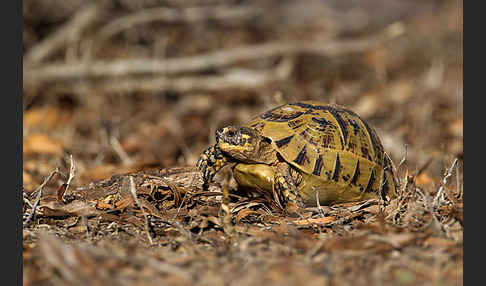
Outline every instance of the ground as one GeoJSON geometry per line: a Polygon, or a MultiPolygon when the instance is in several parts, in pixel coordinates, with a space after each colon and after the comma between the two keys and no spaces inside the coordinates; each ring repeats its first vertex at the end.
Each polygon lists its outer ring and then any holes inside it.
{"type": "Polygon", "coordinates": [[[463,285],[463,199],[462,1],[209,1],[132,1],[24,0],[23,115],[23,285],[330,285],[463,285]],[[316,100],[344,105],[361,115],[376,130],[393,161],[400,184],[397,198],[386,205],[379,200],[309,208],[299,216],[285,214],[269,196],[237,192],[230,169],[223,169],[208,188],[202,188],[201,173],[194,167],[202,151],[214,142],[215,129],[230,124],[241,124],[263,111],[283,103],[298,100],[316,100]],[[230,202],[222,203],[222,189],[231,190],[230,202]]]}

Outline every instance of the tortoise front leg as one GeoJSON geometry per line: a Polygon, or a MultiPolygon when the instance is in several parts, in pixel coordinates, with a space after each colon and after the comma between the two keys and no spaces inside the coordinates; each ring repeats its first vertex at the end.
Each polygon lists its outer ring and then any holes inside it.
{"type": "Polygon", "coordinates": [[[298,191],[298,189],[295,181],[291,174],[290,167],[287,163],[278,163],[275,174],[274,181],[274,191],[276,192],[280,205],[285,207],[286,211],[287,210],[297,207],[298,208],[305,208],[303,200],[298,191]]]}
{"type": "Polygon", "coordinates": [[[223,167],[228,163],[228,159],[223,154],[219,148],[216,145],[212,145],[207,149],[203,152],[200,158],[197,163],[197,167],[200,169],[203,174],[204,185],[207,186],[208,183],[211,182],[215,174],[223,167]]]}

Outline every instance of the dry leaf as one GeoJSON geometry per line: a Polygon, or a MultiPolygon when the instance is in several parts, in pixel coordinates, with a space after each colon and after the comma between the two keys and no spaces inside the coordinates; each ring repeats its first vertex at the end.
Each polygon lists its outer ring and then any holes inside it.
{"type": "Polygon", "coordinates": [[[114,207],[111,204],[103,202],[104,201],[98,201],[96,205],[96,208],[99,209],[104,210],[108,209],[112,209],[114,207]]]}
{"type": "Polygon", "coordinates": [[[66,190],[68,185],[65,183],[58,188],[56,195],[57,201],[60,203],[65,203],[64,198],[64,194],[66,190]]]}
{"type": "Polygon", "coordinates": [[[363,58],[366,63],[367,64],[371,67],[375,67],[379,64],[383,64],[387,59],[388,53],[387,49],[386,49],[382,47],[377,47],[375,48],[365,52],[363,58]]]}
{"type": "Polygon", "coordinates": [[[135,166],[130,166],[126,167],[109,164],[104,164],[106,165],[101,165],[90,168],[85,171],[80,175],[80,179],[84,182],[98,181],[100,180],[107,179],[117,174],[122,174],[134,172],[138,171],[139,167],[135,166]]]}
{"type": "Polygon", "coordinates": [[[45,107],[41,108],[35,108],[27,110],[23,115],[23,122],[24,128],[42,127],[47,130],[50,130],[61,126],[65,126],[72,122],[73,115],[71,111],[61,109],[53,107],[45,107]]]}
{"type": "Polygon", "coordinates": [[[355,105],[353,109],[356,113],[360,114],[361,118],[366,118],[372,116],[377,110],[379,105],[379,101],[381,97],[379,96],[375,93],[367,93],[362,96],[355,105]]]}
{"type": "Polygon", "coordinates": [[[239,211],[238,213],[235,217],[235,223],[240,223],[241,220],[246,217],[252,215],[258,215],[258,212],[247,208],[239,211]]]}
{"type": "Polygon", "coordinates": [[[134,201],[132,197],[131,197],[122,198],[122,199],[118,201],[115,201],[115,206],[117,210],[122,210],[129,206],[133,204],[134,201]]]}
{"type": "Polygon", "coordinates": [[[29,184],[33,183],[33,179],[31,175],[30,175],[24,171],[23,172],[23,183],[25,184],[29,184]]]}
{"type": "Polygon", "coordinates": [[[76,215],[81,216],[98,215],[100,212],[94,207],[85,202],[78,200],[72,202],[67,204],[60,204],[57,200],[53,200],[45,203],[41,203],[39,207],[42,211],[43,215],[48,216],[63,216],[76,215]]]}
{"type": "Polygon", "coordinates": [[[218,226],[221,227],[222,225],[220,221],[217,217],[213,216],[208,216],[207,220],[208,218],[208,222],[209,221],[218,226]]]}
{"type": "Polygon", "coordinates": [[[407,80],[401,80],[403,81],[396,82],[391,85],[389,89],[389,92],[390,98],[394,104],[403,104],[409,100],[413,95],[413,84],[411,81],[407,80]]]}
{"type": "Polygon", "coordinates": [[[33,134],[24,137],[23,142],[23,154],[26,155],[37,154],[41,154],[62,155],[63,151],[63,147],[61,143],[50,138],[44,134],[33,134]]]}
{"type": "Polygon", "coordinates": [[[312,218],[301,220],[292,221],[292,223],[293,223],[300,226],[305,226],[313,224],[319,224],[324,225],[334,221],[335,219],[335,217],[329,216],[330,217],[316,218],[312,218]]]}
{"type": "Polygon", "coordinates": [[[27,193],[32,191],[36,188],[37,184],[36,183],[31,175],[24,171],[23,172],[22,180],[22,184],[27,193]]]}
{"type": "Polygon", "coordinates": [[[389,233],[385,235],[384,234],[376,235],[374,234],[369,236],[370,239],[377,241],[385,242],[391,245],[392,247],[397,248],[401,248],[410,244],[416,239],[415,235],[411,233],[389,233]]]}
{"type": "Polygon", "coordinates": [[[71,233],[80,234],[86,233],[88,231],[88,227],[85,225],[78,225],[76,226],[70,227],[69,230],[71,233]]]}
{"type": "Polygon", "coordinates": [[[415,177],[415,183],[420,186],[427,186],[432,184],[433,182],[433,181],[426,173],[422,172],[422,173],[415,177]]]}
{"type": "Polygon", "coordinates": [[[455,242],[451,240],[445,239],[438,237],[428,237],[428,238],[424,240],[424,246],[431,246],[448,247],[456,244],[455,242]]]}
{"type": "Polygon", "coordinates": [[[451,123],[450,124],[448,128],[449,131],[451,135],[459,137],[463,135],[463,118],[461,117],[462,118],[458,118],[451,123]]]}

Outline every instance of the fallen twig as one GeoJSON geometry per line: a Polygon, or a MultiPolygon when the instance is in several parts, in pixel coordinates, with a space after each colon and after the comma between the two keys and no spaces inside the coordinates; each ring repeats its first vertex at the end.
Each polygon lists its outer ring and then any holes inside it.
{"type": "Polygon", "coordinates": [[[456,164],[456,182],[457,192],[456,199],[460,199],[462,196],[462,189],[460,183],[460,176],[458,164],[456,164]]]}
{"type": "Polygon", "coordinates": [[[62,185],[61,186],[58,191],[57,194],[58,201],[65,203],[64,195],[68,189],[72,180],[74,177],[75,167],[73,158],[71,153],[70,158],[70,167],[69,176],[67,182],[62,185]]]}
{"type": "Polygon", "coordinates": [[[385,220],[391,219],[395,225],[401,225],[402,216],[406,211],[409,206],[409,202],[415,191],[416,190],[413,176],[409,176],[408,170],[406,170],[404,177],[401,184],[397,189],[398,203],[395,209],[387,216],[386,216],[385,220]],[[412,189],[414,191],[408,191],[412,189]]]}
{"type": "Polygon", "coordinates": [[[408,146],[406,143],[404,146],[405,151],[404,155],[399,163],[397,168],[394,169],[396,170],[394,170],[398,176],[398,169],[400,169],[403,164],[405,167],[406,169],[406,165],[404,165],[406,163],[408,155],[408,146]]]}
{"type": "Polygon", "coordinates": [[[316,202],[317,208],[319,215],[323,218],[325,217],[325,213],[321,205],[320,206],[319,191],[314,192],[316,193],[316,202]]]}
{"type": "Polygon", "coordinates": [[[148,228],[149,222],[148,217],[144,210],[142,205],[139,202],[136,193],[136,189],[134,181],[132,176],[129,177],[130,183],[130,192],[136,204],[140,209],[144,217],[145,221],[144,228],[148,239],[150,243],[150,245],[153,245],[153,241],[148,228]]]}
{"type": "Polygon", "coordinates": [[[37,207],[40,201],[42,195],[42,191],[45,186],[51,179],[55,174],[59,174],[59,168],[56,168],[56,169],[49,174],[49,175],[37,189],[33,192],[32,191],[32,195],[37,194],[30,214],[26,220],[24,226],[28,226],[35,213],[37,207]]]}
{"type": "Polygon", "coordinates": [[[435,210],[440,204],[440,201],[442,198],[444,194],[444,188],[450,176],[452,176],[453,169],[454,169],[458,161],[457,157],[453,162],[451,166],[448,171],[444,177],[442,181],[442,183],[434,199],[434,203],[433,204],[435,210]]]}
{"type": "Polygon", "coordinates": [[[125,151],[121,145],[118,139],[114,136],[110,136],[109,142],[115,152],[119,157],[124,165],[127,166],[131,166],[133,163],[133,161],[125,151]]]}
{"type": "Polygon", "coordinates": [[[292,221],[293,224],[300,226],[308,226],[314,224],[322,225],[326,225],[337,220],[336,219],[334,216],[327,216],[329,217],[311,218],[304,219],[292,221]]]}

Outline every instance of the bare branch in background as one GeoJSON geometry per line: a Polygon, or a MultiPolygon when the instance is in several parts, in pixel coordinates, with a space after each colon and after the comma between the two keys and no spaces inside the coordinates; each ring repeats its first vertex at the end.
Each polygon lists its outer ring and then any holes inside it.
{"type": "Polygon", "coordinates": [[[52,80],[64,80],[88,77],[118,77],[132,75],[151,74],[170,75],[207,70],[213,68],[219,68],[240,62],[277,56],[307,53],[329,57],[338,55],[364,51],[373,48],[398,35],[400,33],[387,33],[356,39],[339,41],[290,43],[278,42],[247,46],[213,52],[201,55],[168,59],[150,59],[144,58],[108,61],[101,61],[76,63],[55,63],[36,66],[24,65],[24,85],[30,85],[52,80]]]}
{"type": "Polygon", "coordinates": [[[254,7],[237,7],[217,6],[215,7],[195,7],[179,9],[163,7],[152,8],[139,11],[116,19],[100,29],[98,36],[103,37],[110,37],[122,31],[138,25],[156,21],[173,22],[198,22],[208,20],[228,20],[232,21],[244,19],[245,20],[253,18],[263,12],[254,7]]]}
{"type": "Polygon", "coordinates": [[[70,83],[59,88],[60,92],[66,88],[74,92],[84,93],[101,92],[115,93],[144,92],[152,93],[167,90],[171,90],[181,92],[195,91],[199,90],[212,91],[231,89],[253,89],[260,88],[270,83],[284,80],[288,78],[294,67],[294,61],[290,58],[283,60],[276,68],[269,70],[257,71],[237,68],[224,70],[220,75],[211,75],[205,76],[201,75],[195,76],[183,76],[172,78],[163,77],[143,78],[125,77],[123,78],[104,80],[98,83],[78,82],[70,83]]]}
{"type": "Polygon", "coordinates": [[[85,28],[94,23],[99,16],[101,11],[99,5],[94,4],[86,5],[86,6],[74,15],[71,20],[40,42],[31,48],[24,56],[24,62],[28,64],[37,64],[64,47],[71,41],[78,38],[85,28]]]}

